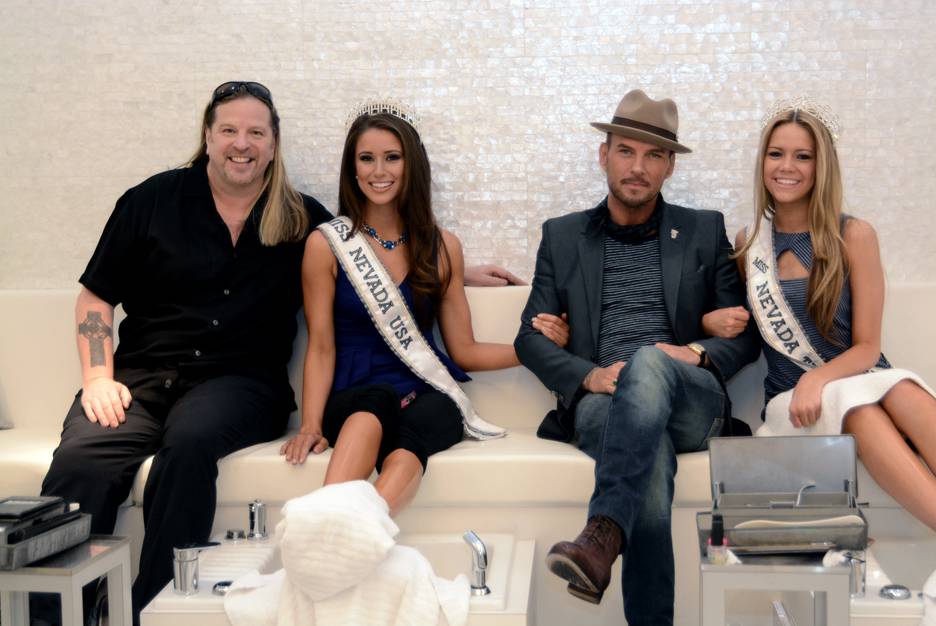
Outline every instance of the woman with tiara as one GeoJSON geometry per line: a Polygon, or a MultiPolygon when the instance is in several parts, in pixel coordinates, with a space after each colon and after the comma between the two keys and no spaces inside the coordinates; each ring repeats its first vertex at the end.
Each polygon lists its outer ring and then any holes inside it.
{"type": "MultiPolygon", "coordinates": [[[[871,476],[909,512],[936,531],[936,526],[936,423],[936,400],[931,389],[913,372],[892,368],[881,352],[881,332],[885,287],[877,237],[870,223],[844,214],[841,174],[835,143],[839,133],[839,121],[828,108],[803,97],[779,101],[764,118],[755,173],[755,224],[737,234],[735,249],[738,263],[747,285],[748,301],[762,337],[767,362],[765,423],[757,435],[850,433],[856,438],[858,453],[871,476]]],[[[728,338],[741,332],[748,320],[748,312],[739,306],[706,314],[702,324],[709,334],[728,338]]]]}
{"type": "MultiPolygon", "coordinates": [[[[375,468],[380,473],[375,486],[394,515],[414,497],[430,455],[457,444],[464,434],[479,439],[503,436],[504,430],[479,418],[456,382],[469,380],[464,370],[494,370],[519,365],[512,345],[475,342],[464,286],[464,261],[459,238],[438,226],[432,211],[430,164],[419,135],[415,114],[401,103],[374,100],[361,105],[351,116],[340,169],[339,216],[308,237],[302,271],[309,340],[305,359],[300,431],[280,449],[289,463],[303,463],[309,452],[320,453],[333,444],[324,484],[367,479],[375,468]],[[448,356],[435,346],[432,329],[437,320],[448,356]]],[[[556,342],[564,345],[568,330],[560,320],[542,315],[539,329],[556,342]]]]}

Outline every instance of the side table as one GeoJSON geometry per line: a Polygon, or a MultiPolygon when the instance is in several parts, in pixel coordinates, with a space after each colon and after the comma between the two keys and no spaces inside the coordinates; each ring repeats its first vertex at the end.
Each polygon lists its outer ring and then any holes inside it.
{"type": "Polygon", "coordinates": [[[82,589],[85,584],[106,575],[110,626],[132,626],[130,586],[131,580],[129,538],[104,535],[93,535],[83,543],[28,566],[11,571],[0,571],[0,626],[26,626],[29,620],[28,609],[28,592],[48,592],[61,594],[62,626],[81,626],[83,621],[82,589]]]}

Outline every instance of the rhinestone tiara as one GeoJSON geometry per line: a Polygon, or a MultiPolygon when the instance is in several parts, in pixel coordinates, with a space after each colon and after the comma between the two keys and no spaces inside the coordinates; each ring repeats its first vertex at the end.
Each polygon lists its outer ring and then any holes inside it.
{"type": "Polygon", "coordinates": [[[762,128],[765,128],[774,118],[791,111],[803,111],[819,120],[831,135],[833,142],[837,142],[842,132],[842,126],[838,117],[828,105],[817,102],[808,96],[801,96],[781,98],[770,106],[762,119],[762,128]]]}
{"type": "Polygon", "coordinates": [[[414,108],[407,104],[393,98],[384,98],[371,98],[363,101],[353,107],[346,120],[346,131],[359,117],[380,114],[388,114],[398,118],[406,122],[418,131],[419,119],[414,108]]]}

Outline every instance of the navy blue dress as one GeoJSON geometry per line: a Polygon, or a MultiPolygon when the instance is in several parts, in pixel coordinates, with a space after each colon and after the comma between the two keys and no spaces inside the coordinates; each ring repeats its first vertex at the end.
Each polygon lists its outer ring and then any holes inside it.
{"type": "MultiPolygon", "coordinates": [[[[338,264],[334,304],[334,315],[336,356],[332,393],[363,384],[387,383],[394,387],[401,398],[414,391],[419,394],[429,391],[431,387],[410,370],[389,347],[377,329],[342,267],[338,264]]],[[[470,377],[453,362],[445,353],[438,349],[431,328],[423,329],[423,336],[456,381],[463,382],[469,381],[470,377]]],[[[398,287],[411,311],[413,311],[413,295],[408,280],[404,280],[398,287]]]]}
{"type": "MultiPolygon", "coordinates": [[[[386,456],[398,448],[406,449],[415,454],[425,468],[428,456],[450,447],[461,440],[463,432],[462,417],[455,403],[444,394],[435,390],[416,375],[396,355],[386,343],[339,263],[337,271],[333,312],[334,320],[336,356],[332,390],[325,408],[322,428],[323,434],[333,446],[345,421],[352,413],[363,412],[374,414],[382,424],[382,439],[377,461],[378,472],[386,456]]],[[[425,339],[455,380],[463,383],[471,378],[437,347],[431,326],[421,329],[425,339]]],[[[408,281],[404,280],[398,287],[408,306],[413,310],[413,293],[408,281]]]]}

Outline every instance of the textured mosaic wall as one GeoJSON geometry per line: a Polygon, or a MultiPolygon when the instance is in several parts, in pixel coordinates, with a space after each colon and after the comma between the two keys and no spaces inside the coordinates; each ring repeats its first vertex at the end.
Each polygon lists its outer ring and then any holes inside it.
{"type": "Polygon", "coordinates": [[[499,261],[529,277],[543,219],[593,205],[604,193],[596,155],[601,136],[587,122],[608,119],[622,93],[639,86],[655,97],[672,96],[680,105],[682,141],[696,150],[680,160],[665,193],[672,202],[724,211],[731,235],[750,215],[752,161],[761,112],[778,95],[807,92],[830,103],[842,115],[845,131],[841,144],[850,212],[870,219],[878,228],[891,281],[932,281],[936,257],[933,199],[936,195],[936,97],[936,5],[927,0],[745,1],[737,0],[617,1],[483,0],[399,0],[389,3],[330,0],[150,0],[142,2],[103,0],[2,0],[0,18],[0,288],[73,286],[118,195],[149,174],[183,163],[195,147],[200,111],[214,85],[231,78],[256,79],[271,87],[283,118],[288,168],[299,187],[335,207],[337,174],[345,117],[353,102],[374,94],[392,94],[416,104],[424,120],[423,133],[434,167],[436,208],[443,224],[461,236],[470,262],[499,261]]]}

